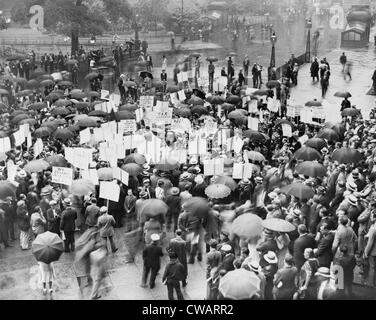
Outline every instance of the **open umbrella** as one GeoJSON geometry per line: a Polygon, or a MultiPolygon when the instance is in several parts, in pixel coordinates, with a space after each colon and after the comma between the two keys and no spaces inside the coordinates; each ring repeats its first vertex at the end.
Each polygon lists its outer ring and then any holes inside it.
{"type": "Polygon", "coordinates": [[[54,138],[59,140],[63,142],[65,142],[71,139],[73,139],[75,135],[74,135],[72,131],[66,128],[58,128],[53,134],[53,136],[54,138]]]}
{"type": "Polygon", "coordinates": [[[109,56],[101,58],[98,62],[101,63],[106,63],[111,62],[115,59],[111,56],[109,56]]]}
{"type": "Polygon", "coordinates": [[[139,164],[135,163],[127,163],[123,165],[122,168],[124,170],[131,176],[137,177],[137,176],[141,174],[143,170],[141,166],[139,164]]]}
{"type": "Polygon", "coordinates": [[[240,300],[252,299],[256,294],[260,294],[261,286],[261,281],[259,277],[253,272],[240,268],[228,272],[221,278],[219,286],[219,290],[225,299],[240,300]]]}
{"type": "Polygon", "coordinates": [[[323,148],[327,146],[326,141],[320,138],[310,138],[312,139],[308,139],[305,143],[305,146],[313,148],[317,150],[321,150],[323,148]]]}
{"type": "Polygon", "coordinates": [[[8,197],[15,197],[16,195],[16,191],[17,187],[10,182],[6,180],[1,180],[0,183],[0,199],[4,199],[8,197]]]}
{"type": "Polygon", "coordinates": [[[58,124],[54,121],[45,121],[47,122],[43,122],[40,127],[47,127],[51,129],[53,131],[54,131],[58,128],[58,124]]]}
{"type": "Polygon", "coordinates": [[[86,93],[87,97],[100,97],[100,94],[98,92],[94,91],[90,91],[86,93]]]}
{"type": "Polygon", "coordinates": [[[315,99],[310,101],[309,101],[305,103],[305,106],[315,107],[319,107],[322,106],[321,102],[320,102],[315,99]]]}
{"type": "Polygon", "coordinates": [[[293,224],[285,220],[277,218],[269,218],[267,219],[262,221],[262,224],[264,228],[277,232],[291,232],[295,230],[296,228],[293,224]]]}
{"type": "Polygon", "coordinates": [[[291,126],[292,127],[295,125],[291,122],[285,119],[277,119],[275,122],[276,127],[278,125],[286,124],[291,126]]]}
{"type": "Polygon", "coordinates": [[[27,83],[27,79],[23,78],[13,77],[15,78],[11,78],[11,80],[13,83],[17,83],[22,84],[27,83]]]}
{"type": "Polygon", "coordinates": [[[311,187],[308,186],[298,182],[295,182],[291,184],[282,188],[281,187],[281,192],[295,197],[301,199],[309,199],[313,198],[314,194],[314,192],[311,187]]]}
{"type": "Polygon", "coordinates": [[[141,204],[139,213],[141,217],[153,217],[161,215],[166,215],[169,209],[168,205],[163,201],[159,199],[147,199],[141,204]]]}
{"type": "Polygon", "coordinates": [[[151,72],[147,71],[141,71],[139,74],[140,77],[144,79],[144,78],[149,77],[147,78],[153,79],[153,76],[151,72]]]}
{"type": "Polygon", "coordinates": [[[237,109],[233,111],[228,114],[228,118],[231,119],[237,119],[245,117],[247,117],[248,113],[246,110],[242,109],[237,109]]]}
{"type": "Polygon", "coordinates": [[[341,137],[345,134],[346,130],[345,126],[341,123],[326,122],[324,125],[324,127],[332,129],[337,132],[337,134],[341,137]]]}
{"type": "Polygon", "coordinates": [[[263,96],[267,95],[272,91],[270,90],[258,89],[260,90],[257,90],[254,92],[253,93],[254,96],[263,96]]]}
{"type": "Polygon", "coordinates": [[[195,58],[202,56],[200,55],[202,54],[198,52],[194,52],[192,53],[188,56],[195,58]]]}
{"type": "Polygon", "coordinates": [[[204,114],[207,114],[208,112],[208,110],[202,105],[197,105],[193,107],[192,108],[191,110],[192,114],[196,114],[200,116],[204,114]]]}
{"type": "Polygon", "coordinates": [[[196,96],[192,96],[188,101],[188,104],[195,106],[201,105],[202,106],[204,105],[204,101],[200,98],[196,96]]]}
{"type": "Polygon", "coordinates": [[[78,60],[74,59],[71,59],[67,61],[68,66],[69,65],[73,65],[78,64],[78,60]]]}
{"type": "Polygon", "coordinates": [[[207,61],[212,62],[217,62],[218,60],[218,58],[213,56],[210,56],[206,58],[207,61]]]}
{"type": "Polygon", "coordinates": [[[214,105],[216,105],[223,104],[225,101],[225,99],[221,96],[214,95],[214,96],[207,97],[206,100],[208,102],[214,105]]]}
{"type": "Polygon", "coordinates": [[[259,152],[255,151],[248,151],[247,153],[248,159],[252,161],[256,161],[260,162],[265,161],[265,157],[259,152]]]}
{"type": "Polygon", "coordinates": [[[335,93],[334,96],[337,97],[344,98],[348,98],[352,96],[350,92],[346,91],[339,91],[335,93]]]}
{"type": "Polygon", "coordinates": [[[216,199],[220,199],[225,198],[231,194],[231,189],[227,186],[223,184],[212,184],[205,188],[205,193],[209,198],[216,199]]]}
{"type": "Polygon", "coordinates": [[[15,94],[15,97],[25,97],[30,95],[34,92],[31,91],[33,90],[28,89],[20,91],[15,94]]]}
{"type": "Polygon", "coordinates": [[[33,79],[32,79],[28,81],[26,85],[27,87],[32,89],[34,88],[38,88],[39,86],[39,82],[37,80],[33,79]]]}
{"type": "Polygon", "coordinates": [[[339,140],[339,136],[335,130],[327,128],[322,128],[324,129],[321,129],[319,133],[318,133],[316,137],[321,138],[323,138],[331,142],[335,142],[339,140]]]}
{"type": "Polygon", "coordinates": [[[222,109],[225,111],[230,112],[234,110],[235,110],[235,105],[228,103],[223,103],[222,105],[222,109]]]}
{"type": "Polygon", "coordinates": [[[58,100],[61,96],[60,94],[54,93],[50,93],[49,95],[45,97],[45,100],[50,101],[58,100]]]}
{"type": "Polygon", "coordinates": [[[302,147],[296,151],[293,156],[294,156],[294,158],[298,160],[302,160],[309,161],[318,160],[321,158],[321,154],[315,149],[310,147],[302,147]]]}
{"type": "Polygon", "coordinates": [[[130,163],[134,163],[140,165],[142,165],[146,163],[146,159],[144,155],[142,154],[136,153],[132,153],[125,158],[124,163],[126,164],[130,163]]]}
{"type": "Polygon", "coordinates": [[[71,113],[66,107],[58,107],[54,108],[51,112],[52,115],[60,115],[65,116],[71,113]]]}
{"type": "Polygon", "coordinates": [[[178,86],[174,85],[170,85],[172,86],[168,86],[166,90],[167,92],[171,93],[178,92],[180,90],[178,86]]]}
{"type": "Polygon", "coordinates": [[[171,171],[178,168],[180,164],[179,163],[178,161],[171,159],[161,159],[155,166],[156,169],[162,171],[166,172],[171,171]]]}
{"type": "Polygon", "coordinates": [[[322,177],[326,175],[327,171],[327,169],[321,164],[315,161],[305,161],[301,163],[296,167],[296,172],[303,175],[313,177],[322,177]]]}
{"type": "Polygon", "coordinates": [[[95,111],[91,111],[88,115],[88,116],[103,117],[107,117],[109,114],[104,111],[100,110],[93,110],[95,111]]]}
{"type": "Polygon", "coordinates": [[[104,167],[103,168],[99,168],[97,171],[98,177],[99,180],[108,181],[113,180],[113,170],[112,168],[104,167]]]}
{"type": "Polygon", "coordinates": [[[210,208],[207,199],[200,197],[192,197],[185,201],[183,206],[185,211],[200,218],[205,218],[208,214],[210,210],[210,208]]]}
{"type": "Polygon", "coordinates": [[[70,187],[70,191],[73,195],[81,197],[82,196],[88,195],[94,192],[95,192],[95,187],[93,183],[89,180],[83,179],[79,179],[73,181],[70,187]]]}
{"type": "Polygon", "coordinates": [[[32,118],[30,118],[22,120],[18,123],[21,125],[25,124],[29,124],[30,126],[34,126],[38,123],[37,122],[36,120],[32,118]]]}
{"type": "Polygon", "coordinates": [[[28,106],[28,108],[34,110],[39,111],[43,109],[47,108],[47,104],[42,102],[36,102],[38,103],[34,103],[28,106]]]}
{"type": "Polygon", "coordinates": [[[64,243],[62,239],[55,233],[48,231],[38,235],[32,244],[32,252],[35,257],[37,261],[43,262],[47,264],[58,260],[64,250],[64,243]]]}
{"type": "Polygon", "coordinates": [[[261,236],[263,228],[262,225],[262,219],[255,214],[251,213],[244,213],[236,218],[233,222],[231,226],[231,239],[235,235],[243,239],[253,239],[261,236]]]}
{"type": "Polygon", "coordinates": [[[182,108],[174,109],[174,114],[180,117],[184,117],[188,118],[190,117],[192,113],[191,114],[191,109],[188,108],[188,107],[184,107],[182,108]]]}
{"type": "Polygon", "coordinates": [[[53,104],[57,107],[65,107],[73,104],[72,103],[70,100],[60,99],[56,101],[53,104]]]}
{"type": "Polygon", "coordinates": [[[332,154],[332,160],[336,160],[340,163],[357,163],[362,160],[363,156],[360,152],[352,148],[342,147],[342,148],[335,150],[332,154]]]}
{"type": "Polygon", "coordinates": [[[252,141],[255,141],[262,142],[267,140],[265,136],[261,133],[257,131],[250,129],[243,132],[244,137],[248,138],[252,141]]]}
{"type": "Polygon", "coordinates": [[[37,129],[36,129],[34,133],[34,136],[38,138],[40,138],[49,137],[54,130],[48,127],[41,127],[37,129]]]}
{"type": "Polygon", "coordinates": [[[216,184],[220,184],[224,185],[228,187],[233,191],[236,189],[237,189],[237,183],[231,177],[227,176],[216,176],[213,178],[213,182],[216,184]]]}
{"type": "Polygon", "coordinates": [[[348,108],[344,109],[341,113],[342,116],[349,116],[351,117],[360,115],[360,110],[359,110],[355,108],[348,108]]]}
{"type": "Polygon", "coordinates": [[[82,92],[81,90],[79,91],[71,93],[73,92],[70,93],[71,98],[76,99],[82,99],[86,97],[88,95],[84,92],[82,92]]]}
{"type": "Polygon", "coordinates": [[[237,56],[237,53],[233,51],[232,51],[227,55],[232,57],[234,56],[237,56]]]}
{"type": "Polygon", "coordinates": [[[44,160],[50,164],[50,166],[61,167],[67,167],[68,165],[68,161],[61,155],[53,155],[45,158],[44,160]]]}
{"type": "Polygon", "coordinates": [[[0,88],[0,95],[9,95],[9,92],[5,89],[0,88]]]}
{"type": "Polygon", "coordinates": [[[226,102],[233,104],[239,104],[237,103],[241,102],[241,98],[239,96],[235,95],[231,95],[227,97],[226,102]]]}
{"type": "Polygon", "coordinates": [[[128,103],[128,104],[123,105],[119,107],[119,111],[126,111],[133,112],[138,109],[139,109],[137,105],[136,104],[132,104],[128,103]]]}
{"type": "Polygon", "coordinates": [[[90,106],[91,105],[87,102],[77,102],[79,103],[75,103],[74,107],[78,110],[80,110],[78,111],[87,110],[90,106]]]}
{"type": "Polygon", "coordinates": [[[25,165],[23,169],[27,172],[29,173],[38,172],[36,173],[41,172],[47,169],[50,165],[48,162],[42,159],[37,159],[39,160],[33,160],[29,162],[25,165]]]}
{"type": "Polygon", "coordinates": [[[64,81],[59,82],[59,83],[58,85],[62,87],[69,87],[73,85],[71,81],[64,80],[64,81]]]}
{"type": "Polygon", "coordinates": [[[16,124],[23,120],[27,119],[30,117],[26,114],[20,114],[18,115],[17,115],[10,121],[14,124],[16,124]]]}
{"type": "Polygon", "coordinates": [[[118,119],[121,120],[134,119],[136,118],[135,113],[125,110],[121,111],[119,111],[115,114],[118,119]]]}
{"type": "Polygon", "coordinates": [[[269,88],[273,88],[282,86],[281,85],[281,83],[277,80],[271,80],[267,82],[266,85],[269,88]]]}
{"type": "Polygon", "coordinates": [[[93,73],[90,73],[85,76],[85,80],[89,80],[90,81],[94,79],[98,78],[99,74],[100,73],[91,72],[93,73]]]}
{"type": "Polygon", "coordinates": [[[98,127],[98,123],[96,118],[91,117],[87,116],[88,117],[78,120],[77,124],[81,127],[87,128],[88,127],[98,127]]]}

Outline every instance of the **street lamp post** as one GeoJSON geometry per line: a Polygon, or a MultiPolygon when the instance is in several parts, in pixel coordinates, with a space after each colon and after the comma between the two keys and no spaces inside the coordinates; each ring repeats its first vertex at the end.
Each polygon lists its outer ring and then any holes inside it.
{"type": "Polygon", "coordinates": [[[277,41],[277,37],[274,31],[271,36],[270,39],[272,46],[271,56],[269,69],[268,74],[268,80],[270,80],[272,68],[276,67],[275,66],[275,45],[277,41]]]}
{"type": "Polygon", "coordinates": [[[306,47],[305,60],[306,63],[310,62],[311,58],[311,35],[312,21],[311,19],[307,19],[306,21],[307,37],[306,47]]]}

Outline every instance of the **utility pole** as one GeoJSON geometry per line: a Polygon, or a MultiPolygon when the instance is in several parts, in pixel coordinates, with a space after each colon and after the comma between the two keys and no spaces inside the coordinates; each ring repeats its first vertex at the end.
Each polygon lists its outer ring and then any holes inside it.
{"type": "Polygon", "coordinates": [[[310,62],[311,58],[311,33],[312,23],[311,19],[307,19],[306,22],[307,36],[306,49],[305,62],[308,63],[310,62]]]}

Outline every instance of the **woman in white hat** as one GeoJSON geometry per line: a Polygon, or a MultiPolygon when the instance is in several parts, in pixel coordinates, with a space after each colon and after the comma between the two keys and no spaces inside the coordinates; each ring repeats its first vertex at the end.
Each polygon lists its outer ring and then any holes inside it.
{"type": "Polygon", "coordinates": [[[25,201],[21,200],[17,202],[17,211],[18,227],[20,230],[20,246],[22,250],[27,250],[29,249],[30,237],[29,233],[30,229],[30,217],[28,212],[27,209],[25,201]]]}

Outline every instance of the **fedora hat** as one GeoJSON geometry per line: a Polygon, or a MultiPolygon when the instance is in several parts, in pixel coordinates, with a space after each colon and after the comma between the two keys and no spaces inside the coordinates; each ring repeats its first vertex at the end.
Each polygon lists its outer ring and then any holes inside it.
{"type": "Polygon", "coordinates": [[[174,187],[173,187],[169,189],[169,194],[174,196],[179,195],[180,190],[178,189],[180,188],[174,187]]]}
{"type": "Polygon", "coordinates": [[[322,276],[328,278],[330,278],[331,277],[330,270],[328,267],[320,267],[319,269],[318,267],[316,274],[315,272],[315,276],[320,275],[318,276],[322,276]]]}
{"type": "Polygon", "coordinates": [[[349,195],[347,199],[348,199],[348,201],[351,205],[356,206],[358,201],[359,200],[355,197],[357,196],[351,195],[349,195]]]}
{"type": "Polygon", "coordinates": [[[299,218],[302,213],[303,212],[299,209],[294,209],[293,211],[293,215],[295,218],[299,218]]]}
{"type": "Polygon", "coordinates": [[[278,261],[276,254],[272,251],[269,251],[263,256],[266,261],[271,264],[277,263],[278,261]]]}
{"type": "Polygon", "coordinates": [[[72,203],[70,199],[69,198],[65,198],[63,201],[64,204],[69,206],[73,204],[72,203]]]}
{"type": "Polygon", "coordinates": [[[346,184],[346,187],[349,191],[354,192],[357,190],[357,186],[354,182],[350,182],[346,184]]]}
{"type": "Polygon", "coordinates": [[[23,178],[27,177],[27,174],[25,170],[21,169],[21,170],[17,172],[17,176],[21,178],[23,178]]]}
{"type": "Polygon", "coordinates": [[[273,192],[268,193],[268,196],[269,198],[274,200],[277,196],[278,198],[278,194],[277,193],[272,191],[273,192]]]}
{"type": "Polygon", "coordinates": [[[188,172],[183,172],[180,177],[180,180],[185,180],[190,178],[191,176],[192,175],[188,172]]]}
{"type": "Polygon", "coordinates": [[[260,265],[259,264],[257,261],[252,261],[252,262],[248,264],[249,268],[253,271],[255,272],[259,272],[260,265]]]}
{"type": "Polygon", "coordinates": [[[102,206],[100,209],[100,213],[106,213],[108,210],[106,206],[102,206]]]}
{"type": "Polygon", "coordinates": [[[255,180],[256,183],[262,183],[263,182],[263,178],[261,177],[256,177],[255,180]]]}
{"type": "Polygon", "coordinates": [[[224,244],[221,248],[222,251],[226,252],[230,252],[232,249],[231,245],[227,244],[224,244]]]}
{"type": "Polygon", "coordinates": [[[139,195],[141,199],[142,198],[147,198],[148,195],[146,191],[141,191],[139,195]]]}
{"type": "Polygon", "coordinates": [[[151,235],[151,239],[153,242],[158,241],[160,240],[160,236],[157,234],[155,233],[151,235]]]}

